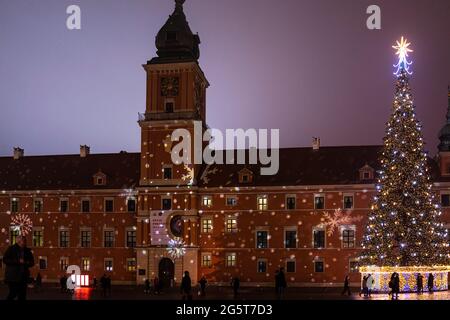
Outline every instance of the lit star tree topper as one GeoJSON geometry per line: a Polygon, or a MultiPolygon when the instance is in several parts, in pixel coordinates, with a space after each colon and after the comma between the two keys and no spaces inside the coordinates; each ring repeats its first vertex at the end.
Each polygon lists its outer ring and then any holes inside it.
{"type": "Polygon", "coordinates": [[[368,221],[363,239],[363,245],[364,251],[361,257],[361,266],[406,266],[425,266],[448,265],[449,261],[448,240],[448,234],[440,217],[442,213],[433,193],[430,172],[428,166],[428,157],[424,150],[424,143],[421,130],[421,125],[416,116],[407,68],[410,64],[407,60],[409,43],[403,38],[394,46],[399,57],[396,86],[391,117],[388,121],[381,156],[381,169],[378,173],[378,179],[376,187],[377,194],[375,198],[372,210],[369,214],[368,221]]]}
{"type": "Polygon", "coordinates": [[[397,77],[399,75],[402,69],[406,71],[407,73],[411,75],[412,73],[409,68],[412,64],[412,62],[409,62],[408,59],[409,53],[413,52],[413,50],[409,48],[411,44],[402,36],[400,41],[396,40],[396,45],[392,46],[392,48],[397,49],[396,54],[398,57],[398,63],[393,67],[397,68],[396,72],[394,73],[397,77]]]}

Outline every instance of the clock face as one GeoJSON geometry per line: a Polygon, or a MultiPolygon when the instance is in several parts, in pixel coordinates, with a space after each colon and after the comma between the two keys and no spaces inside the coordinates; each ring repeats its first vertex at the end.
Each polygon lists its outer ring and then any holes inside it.
{"type": "Polygon", "coordinates": [[[161,79],[161,96],[166,97],[174,97],[178,96],[179,92],[179,78],[177,77],[164,77],[162,78],[161,79]]]}
{"type": "Polygon", "coordinates": [[[183,222],[182,217],[177,215],[177,216],[172,217],[170,221],[170,230],[172,234],[176,237],[182,237],[183,235],[183,222]]]}

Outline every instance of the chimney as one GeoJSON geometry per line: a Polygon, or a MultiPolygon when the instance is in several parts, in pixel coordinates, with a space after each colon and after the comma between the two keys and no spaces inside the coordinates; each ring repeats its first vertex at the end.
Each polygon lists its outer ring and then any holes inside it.
{"type": "Polygon", "coordinates": [[[90,153],[90,147],[86,145],[81,145],[80,148],[80,157],[82,158],[86,158],[90,153]]]}
{"type": "Polygon", "coordinates": [[[24,155],[24,149],[23,149],[19,147],[14,147],[13,157],[15,161],[16,160],[17,160],[23,157],[24,155]]]}
{"type": "Polygon", "coordinates": [[[312,146],[314,151],[315,150],[319,150],[320,148],[320,138],[316,137],[313,137],[312,146]]]}

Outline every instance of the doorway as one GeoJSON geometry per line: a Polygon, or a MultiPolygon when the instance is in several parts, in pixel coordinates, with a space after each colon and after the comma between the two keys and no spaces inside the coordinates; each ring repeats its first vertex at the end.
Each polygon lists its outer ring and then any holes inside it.
{"type": "Polygon", "coordinates": [[[169,288],[171,285],[174,278],[174,264],[172,260],[168,258],[162,258],[159,264],[159,278],[162,288],[169,288]]]}

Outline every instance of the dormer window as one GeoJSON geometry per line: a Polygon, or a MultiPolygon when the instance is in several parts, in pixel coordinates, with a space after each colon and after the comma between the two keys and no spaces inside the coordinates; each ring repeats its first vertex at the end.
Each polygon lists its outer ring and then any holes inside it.
{"type": "Polygon", "coordinates": [[[105,186],[106,184],[106,175],[100,171],[93,176],[94,181],[93,181],[95,186],[105,186]]]}
{"type": "Polygon", "coordinates": [[[244,168],[246,169],[242,169],[239,173],[239,183],[251,183],[253,179],[253,174],[251,170],[244,168]]]}
{"type": "Polygon", "coordinates": [[[360,178],[360,180],[373,180],[374,178],[374,169],[368,165],[367,164],[359,170],[360,178]]]}

